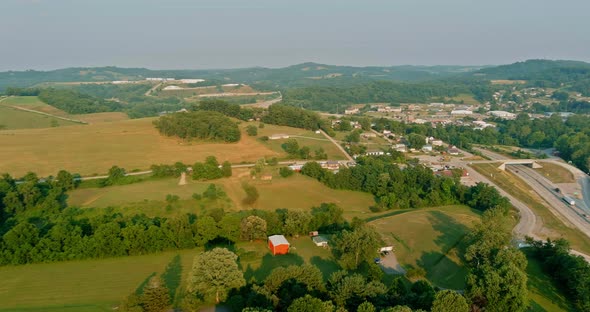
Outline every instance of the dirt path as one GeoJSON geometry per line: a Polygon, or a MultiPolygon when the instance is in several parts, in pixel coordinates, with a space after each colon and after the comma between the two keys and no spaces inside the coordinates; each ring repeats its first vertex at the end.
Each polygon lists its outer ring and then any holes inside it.
{"type": "Polygon", "coordinates": [[[162,82],[161,82],[157,84],[151,88],[147,91],[146,92],[144,95],[147,96],[151,96],[151,93],[154,91],[164,83],[162,82]]]}
{"type": "Polygon", "coordinates": [[[322,130],[319,130],[322,134],[338,148],[346,157],[350,162],[354,161],[354,160],[346,151],[341,145],[326,133],[322,130]]]}

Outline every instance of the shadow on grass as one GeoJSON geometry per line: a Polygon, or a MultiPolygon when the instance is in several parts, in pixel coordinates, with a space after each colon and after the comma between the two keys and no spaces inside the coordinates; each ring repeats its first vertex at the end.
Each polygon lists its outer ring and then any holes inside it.
{"type": "Polygon", "coordinates": [[[401,210],[397,210],[387,213],[375,216],[372,216],[365,219],[366,222],[369,222],[384,218],[385,218],[401,214],[412,211],[415,211],[412,209],[405,209],[401,210]]]}
{"type": "Polygon", "coordinates": [[[140,284],[136,290],[135,289],[135,294],[139,296],[141,296],[143,293],[145,287],[149,282],[152,277],[156,276],[156,272],[153,272],[141,283],[140,284]]]}
{"type": "Polygon", "coordinates": [[[460,257],[464,254],[466,246],[466,236],[469,231],[468,227],[458,222],[453,218],[439,211],[430,211],[428,218],[434,230],[440,234],[434,239],[434,243],[440,248],[440,251],[431,251],[423,253],[417,263],[421,267],[427,271],[426,277],[436,285],[444,288],[463,289],[466,272],[466,268],[462,264],[465,259],[459,258],[461,265],[452,260],[449,254],[453,253],[460,257]]]}
{"type": "Polygon", "coordinates": [[[181,262],[180,255],[176,255],[172,260],[167,266],[164,272],[161,276],[162,280],[168,289],[170,297],[173,302],[175,301],[177,291],[181,283],[182,275],[182,266],[181,262]]]}
{"type": "Polygon", "coordinates": [[[318,256],[314,256],[310,258],[310,263],[318,268],[321,272],[325,281],[327,281],[332,273],[339,271],[340,269],[339,265],[333,260],[329,259],[325,259],[318,256]]]}
{"type": "Polygon", "coordinates": [[[258,269],[254,270],[248,265],[243,277],[248,281],[253,278],[258,281],[263,281],[270,273],[274,269],[280,267],[284,267],[292,265],[301,265],[305,262],[302,257],[296,254],[276,255],[274,256],[268,253],[262,257],[262,261],[258,269]]]}
{"type": "Polygon", "coordinates": [[[541,303],[536,302],[533,298],[537,296],[542,297],[564,311],[571,311],[574,309],[568,304],[568,300],[551,278],[543,271],[542,264],[535,258],[534,258],[530,252],[525,251],[525,255],[527,256],[528,263],[526,271],[528,279],[527,284],[530,294],[530,303],[533,311],[547,311],[541,307],[541,303]]]}

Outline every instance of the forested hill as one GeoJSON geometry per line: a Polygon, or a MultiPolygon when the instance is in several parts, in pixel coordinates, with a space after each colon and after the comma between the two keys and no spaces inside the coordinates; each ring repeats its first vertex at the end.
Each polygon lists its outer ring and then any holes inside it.
{"type": "Polygon", "coordinates": [[[470,74],[470,76],[488,79],[526,80],[530,86],[547,87],[559,87],[582,93],[587,96],[590,95],[590,63],[575,61],[570,61],[532,60],[522,62],[518,62],[513,64],[481,69],[470,74]]]}
{"type": "Polygon", "coordinates": [[[92,82],[123,80],[142,80],[148,77],[195,78],[239,83],[258,84],[263,87],[278,89],[279,88],[300,87],[316,85],[335,86],[343,86],[378,80],[420,81],[443,78],[477,70],[481,68],[480,66],[403,66],[381,67],[358,67],[327,65],[312,63],[305,63],[282,68],[268,68],[258,67],[237,69],[189,70],[153,70],[142,68],[99,67],[91,68],[70,68],[47,71],[18,71],[0,72],[0,92],[8,87],[31,87],[46,82],[77,82],[81,81],[92,82]]]}

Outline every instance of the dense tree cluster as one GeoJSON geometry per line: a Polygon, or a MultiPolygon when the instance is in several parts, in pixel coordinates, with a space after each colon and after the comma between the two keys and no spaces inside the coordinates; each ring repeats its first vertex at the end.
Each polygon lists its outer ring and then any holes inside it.
{"type": "Polygon", "coordinates": [[[211,100],[204,100],[200,101],[197,105],[192,105],[192,110],[197,111],[215,111],[220,113],[226,116],[235,118],[246,121],[258,117],[260,117],[261,111],[260,109],[244,108],[237,104],[232,104],[226,101],[217,99],[211,100]]]}
{"type": "Polygon", "coordinates": [[[38,95],[38,98],[42,101],[48,104],[71,114],[82,114],[102,112],[120,111],[122,107],[120,103],[113,101],[108,101],[103,99],[80,93],[75,91],[62,89],[55,89],[51,88],[42,90],[38,95]]]}
{"type": "Polygon", "coordinates": [[[231,164],[227,160],[220,165],[215,156],[208,156],[204,162],[196,162],[192,167],[192,178],[196,180],[211,180],[218,179],[224,177],[230,177],[232,174],[232,169],[231,164]]]}
{"type": "Polygon", "coordinates": [[[473,187],[467,187],[459,183],[457,178],[440,177],[433,174],[431,170],[423,166],[409,166],[403,170],[395,163],[392,157],[382,156],[380,157],[363,157],[357,158],[357,165],[351,168],[342,168],[336,173],[322,168],[317,162],[308,162],[303,167],[301,173],[317,179],[332,188],[362,191],[375,195],[378,203],[378,210],[401,208],[415,208],[463,203],[480,210],[485,210],[499,206],[505,209],[509,207],[508,202],[501,196],[495,188],[484,184],[479,184],[473,187]]]}
{"type": "Polygon", "coordinates": [[[216,141],[232,142],[236,142],[240,140],[241,134],[240,130],[235,122],[218,112],[204,111],[195,111],[197,112],[176,113],[163,116],[153,122],[162,135],[171,136],[176,136],[185,139],[200,139],[216,141]]]}
{"type": "Polygon", "coordinates": [[[562,238],[554,241],[548,240],[545,242],[528,239],[528,242],[531,246],[532,254],[537,260],[541,262],[544,270],[559,286],[565,295],[571,299],[575,306],[580,311],[590,311],[590,265],[583,257],[570,254],[570,247],[568,242],[562,238]]]}
{"type": "Polygon", "coordinates": [[[263,122],[270,124],[300,128],[311,130],[316,130],[320,129],[322,125],[322,121],[320,117],[317,113],[294,107],[278,104],[274,104],[269,107],[268,112],[263,118],[263,122]]]}
{"type": "Polygon", "coordinates": [[[481,224],[475,227],[469,235],[471,243],[467,248],[465,257],[468,263],[469,271],[467,278],[466,296],[470,298],[474,307],[488,311],[526,311],[528,306],[526,265],[527,261],[525,255],[515,247],[511,245],[511,229],[506,225],[509,224],[507,212],[498,209],[490,209],[483,213],[481,224]]]}

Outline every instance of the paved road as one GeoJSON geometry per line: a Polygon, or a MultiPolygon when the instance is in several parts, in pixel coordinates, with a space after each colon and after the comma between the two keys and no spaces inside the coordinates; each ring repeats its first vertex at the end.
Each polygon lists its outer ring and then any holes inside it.
{"type": "Polygon", "coordinates": [[[155,85],[147,91],[146,92],[144,95],[147,96],[151,96],[151,93],[154,91],[164,83],[162,82],[159,83],[155,85]]]}

